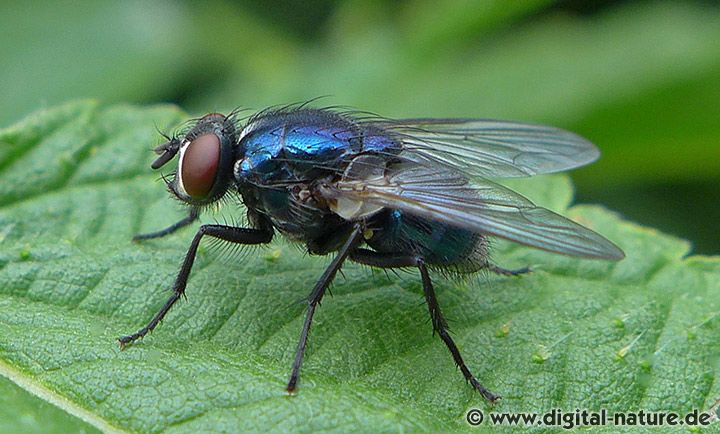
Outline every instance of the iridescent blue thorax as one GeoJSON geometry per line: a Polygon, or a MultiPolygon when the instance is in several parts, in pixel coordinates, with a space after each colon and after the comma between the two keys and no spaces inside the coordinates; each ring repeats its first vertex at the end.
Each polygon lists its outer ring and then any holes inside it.
{"type": "Polygon", "coordinates": [[[292,237],[305,241],[322,236],[329,226],[339,224],[337,215],[329,212],[324,205],[302,195],[309,185],[316,181],[341,176],[351,158],[363,153],[375,153],[391,158],[400,151],[400,144],[387,134],[360,124],[340,114],[324,110],[310,109],[268,112],[250,119],[240,135],[234,174],[236,182],[246,196],[257,208],[268,216],[276,227],[292,237]]]}
{"type": "Polygon", "coordinates": [[[341,167],[347,158],[363,152],[384,152],[396,153],[398,146],[391,138],[376,134],[338,114],[322,110],[306,109],[289,112],[271,112],[252,119],[242,132],[238,150],[240,155],[235,170],[236,179],[258,184],[269,184],[274,181],[287,182],[303,181],[315,177],[318,173],[334,171],[341,167]]]}

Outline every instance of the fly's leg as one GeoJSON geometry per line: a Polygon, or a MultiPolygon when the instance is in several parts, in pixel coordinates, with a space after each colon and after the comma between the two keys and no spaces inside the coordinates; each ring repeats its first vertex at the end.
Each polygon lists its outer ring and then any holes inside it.
{"type": "Polygon", "coordinates": [[[469,370],[464,361],[457,347],[449,333],[447,323],[440,309],[430,277],[423,259],[417,259],[417,267],[419,268],[423,283],[423,289],[434,329],[438,334],[446,345],[451,353],[456,364],[459,367],[465,378],[475,389],[479,391],[484,398],[491,402],[497,401],[500,397],[491,392],[482,385],[469,370]]]}
{"type": "Polygon", "coordinates": [[[493,265],[488,265],[487,269],[492,272],[498,274],[508,276],[517,276],[528,273],[532,271],[529,267],[525,267],[518,269],[506,269],[493,265]]]}
{"type": "Polygon", "coordinates": [[[348,256],[356,247],[362,239],[363,230],[361,225],[357,224],[354,229],[331,263],[317,282],[313,290],[307,300],[308,305],[306,315],[291,373],[287,387],[287,392],[291,394],[295,391],[307,343],[308,336],[314,313],[317,306],[320,302],[326,290],[348,256]]]}
{"type": "Polygon", "coordinates": [[[272,229],[259,229],[243,228],[220,225],[203,225],[199,229],[192,241],[173,286],[173,293],[165,304],[146,326],[142,328],[132,335],[124,336],[118,339],[121,349],[130,343],[141,338],[154,329],[183,294],[185,290],[190,272],[194,262],[201,239],[205,235],[229,242],[240,244],[264,244],[271,241],[273,234],[272,229]]]}
{"type": "Polygon", "coordinates": [[[467,381],[486,399],[493,403],[501,397],[496,395],[483,386],[468,369],[457,347],[449,333],[448,326],[440,308],[428,271],[423,258],[409,255],[392,255],[384,254],[365,249],[358,249],[351,254],[350,259],[361,264],[382,268],[398,268],[415,267],[419,269],[422,281],[424,294],[433,326],[434,333],[438,334],[449,350],[456,364],[460,369],[467,381]]]}
{"type": "Polygon", "coordinates": [[[154,232],[142,234],[135,235],[132,240],[136,242],[149,239],[159,238],[171,234],[184,227],[189,225],[198,219],[200,213],[198,208],[192,207],[190,210],[189,215],[181,220],[170,226],[164,229],[154,232]]]}

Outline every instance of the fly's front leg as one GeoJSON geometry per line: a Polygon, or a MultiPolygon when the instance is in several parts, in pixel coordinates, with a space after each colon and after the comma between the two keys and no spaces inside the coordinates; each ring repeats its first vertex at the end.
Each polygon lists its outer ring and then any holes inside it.
{"type": "Polygon", "coordinates": [[[305,319],[294,361],[290,378],[287,387],[287,391],[292,394],[295,391],[307,343],[308,336],[315,309],[320,302],[325,292],[346,259],[361,241],[363,232],[362,226],[359,224],[354,227],[352,232],[331,263],[317,282],[307,301],[308,305],[305,319]]]}
{"type": "Polygon", "coordinates": [[[193,265],[201,239],[205,235],[222,240],[239,244],[262,244],[269,243],[274,235],[271,229],[260,229],[242,228],[220,225],[203,225],[199,229],[192,241],[173,286],[173,293],[166,303],[147,325],[132,335],[124,336],[118,339],[121,349],[136,340],[141,338],[154,329],[165,316],[171,308],[184,293],[189,275],[193,265]]]}
{"type": "Polygon", "coordinates": [[[154,232],[142,234],[135,235],[132,240],[136,242],[149,239],[159,238],[171,234],[184,227],[189,225],[198,219],[200,213],[198,208],[192,207],[190,210],[189,215],[181,220],[170,226],[164,229],[154,232]]]}
{"type": "Polygon", "coordinates": [[[500,397],[491,392],[480,383],[470,371],[464,361],[457,347],[449,333],[447,322],[442,313],[426,266],[423,258],[415,256],[398,254],[399,255],[384,254],[365,249],[357,249],[351,254],[350,259],[361,264],[382,268],[398,268],[415,267],[419,269],[422,280],[424,294],[435,333],[439,335],[451,353],[456,364],[460,369],[467,381],[486,399],[491,402],[497,401],[500,397]]]}

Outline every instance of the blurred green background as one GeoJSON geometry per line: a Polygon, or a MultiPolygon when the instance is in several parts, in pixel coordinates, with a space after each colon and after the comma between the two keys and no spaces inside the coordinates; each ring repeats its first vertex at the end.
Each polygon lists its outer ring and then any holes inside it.
{"type": "Polygon", "coordinates": [[[692,240],[697,253],[720,254],[720,3],[707,1],[506,1],[327,1],[104,1],[92,1],[0,2],[0,125],[7,125],[36,109],[83,96],[107,102],[175,102],[194,115],[242,106],[255,109],[327,95],[319,104],[342,104],[392,117],[492,117],[547,123],[576,131],[597,143],[604,154],[599,163],[573,172],[579,202],[601,203],[640,223],[692,240]]]}

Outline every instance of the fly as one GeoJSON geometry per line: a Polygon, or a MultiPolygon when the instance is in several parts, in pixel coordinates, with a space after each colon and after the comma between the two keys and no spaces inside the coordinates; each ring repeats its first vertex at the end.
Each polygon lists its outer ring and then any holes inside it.
{"type": "Polygon", "coordinates": [[[119,339],[121,349],[152,331],[177,301],[183,296],[200,242],[205,236],[237,244],[267,244],[277,232],[303,245],[311,255],[336,255],[307,297],[307,310],[287,388],[289,394],[295,391],[314,313],[329,285],[346,260],[378,268],[417,268],[434,331],[440,336],[467,381],[491,403],[500,397],[483,386],[469,370],[448,330],[429,275],[431,270],[462,274],[486,270],[505,275],[520,275],[529,269],[509,270],[490,263],[488,237],[495,236],[547,251],[590,259],[621,260],[624,252],[602,236],[558,214],[533,204],[527,198],[487,179],[531,176],[568,170],[590,163],[600,156],[596,146],[578,135],[556,128],[508,121],[476,119],[417,119],[391,120],[359,113],[295,105],[264,110],[242,121],[235,112],[227,115],[212,113],[190,122],[185,133],[170,138],[154,150],[159,156],[150,167],[157,170],[179,154],[177,172],[165,182],[171,193],[189,206],[187,217],[161,231],[135,236],[136,241],[165,236],[196,221],[202,209],[226,197],[236,198],[246,207],[249,227],[209,224],[201,225],[189,247],[174,284],[172,296],[144,328],[119,339]]]}

